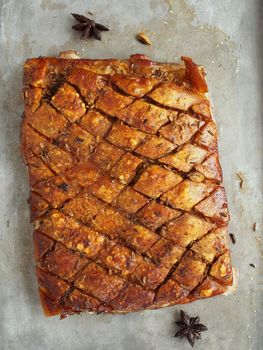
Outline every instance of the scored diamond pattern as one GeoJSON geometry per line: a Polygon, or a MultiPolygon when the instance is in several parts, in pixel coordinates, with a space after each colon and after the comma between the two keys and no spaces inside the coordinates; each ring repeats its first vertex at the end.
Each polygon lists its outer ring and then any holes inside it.
{"type": "Polygon", "coordinates": [[[86,109],[85,104],[81,99],[79,95],[75,89],[71,86],[69,84],[65,83],[59,89],[56,94],[52,97],[51,102],[53,106],[57,109],[72,123],[79,119],[79,118],[85,114],[86,109]]]}
{"type": "MultiPolygon", "coordinates": [[[[40,297],[46,315],[78,313],[85,310],[100,312],[127,312],[182,303],[223,293],[232,282],[232,271],[226,235],[229,216],[217,149],[217,133],[206,96],[196,89],[191,79],[183,74],[184,66],[163,65],[154,63],[144,56],[136,55],[127,60],[121,61],[64,60],[39,58],[28,60],[25,66],[24,92],[25,114],[22,124],[21,143],[22,153],[28,168],[31,191],[30,199],[31,217],[35,227],[34,236],[36,271],[40,297]]],[[[202,73],[197,79],[203,79],[202,73]]]]}
{"type": "Polygon", "coordinates": [[[176,185],[183,180],[181,176],[174,172],[164,168],[158,165],[150,165],[142,174],[134,186],[136,190],[152,198],[156,198],[176,185]]]}

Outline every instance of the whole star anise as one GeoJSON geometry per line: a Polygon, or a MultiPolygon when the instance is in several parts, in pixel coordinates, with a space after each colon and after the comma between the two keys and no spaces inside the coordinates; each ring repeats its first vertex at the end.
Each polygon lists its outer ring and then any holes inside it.
{"type": "Polygon", "coordinates": [[[100,31],[109,31],[109,28],[101,24],[97,23],[93,20],[88,18],[85,16],[73,13],[71,14],[79,23],[77,24],[72,26],[72,28],[78,31],[82,31],[81,38],[82,39],[86,39],[92,36],[97,40],[101,40],[101,35],[100,31]]]}
{"type": "Polygon", "coordinates": [[[200,323],[199,324],[200,320],[199,316],[195,317],[190,317],[187,313],[182,310],[180,310],[180,317],[181,317],[180,321],[178,321],[175,323],[181,327],[181,328],[175,335],[175,337],[177,337],[181,338],[186,337],[191,346],[193,347],[195,343],[195,341],[201,339],[201,332],[208,330],[206,326],[200,323]]]}

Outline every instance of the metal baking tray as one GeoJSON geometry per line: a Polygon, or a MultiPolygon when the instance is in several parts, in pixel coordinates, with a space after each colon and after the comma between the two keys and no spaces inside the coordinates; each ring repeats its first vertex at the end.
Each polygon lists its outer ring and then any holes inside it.
{"type": "Polygon", "coordinates": [[[0,58],[1,99],[0,150],[0,225],[0,350],[7,350],[86,349],[103,350],[108,348],[131,350],[136,349],[149,350],[190,349],[188,342],[172,337],[176,331],[175,319],[179,316],[180,306],[125,315],[91,315],[73,316],[61,321],[57,318],[44,318],[39,302],[33,264],[32,228],[29,222],[29,209],[26,202],[29,192],[25,169],[19,153],[19,130],[22,111],[21,93],[22,65],[27,57],[57,55],[59,51],[73,49],[79,51],[81,57],[94,58],[124,58],[134,53],[143,53],[156,60],[163,61],[174,61],[187,54],[206,67],[210,93],[214,103],[214,113],[219,127],[221,160],[232,218],[230,229],[236,236],[238,242],[231,246],[233,263],[239,273],[239,286],[236,293],[196,302],[181,307],[192,315],[200,315],[201,320],[209,329],[196,344],[195,349],[258,350],[263,348],[262,238],[263,188],[263,134],[262,111],[263,72],[262,65],[263,47],[262,36],[263,4],[261,0],[225,0],[221,1],[205,0],[179,0],[175,1],[149,0],[111,0],[70,1],[66,0],[0,0],[1,27],[0,36],[1,53],[0,58]],[[111,31],[103,34],[102,41],[79,41],[79,33],[70,30],[73,23],[70,12],[84,13],[93,12],[96,20],[110,27],[111,31]],[[133,38],[138,30],[144,30],[152,40],[153,46],[144,46],[133,38]],[[237,172],[244,180],[241,186],[237,172]]]}

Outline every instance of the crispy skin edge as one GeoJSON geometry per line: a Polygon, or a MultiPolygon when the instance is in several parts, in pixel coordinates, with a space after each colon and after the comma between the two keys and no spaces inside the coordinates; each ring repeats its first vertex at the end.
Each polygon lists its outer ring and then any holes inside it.
{"type": "MultiPolygon", "coordinates": [[[[122,65],[125,69],[127,74],[131,74],[130,70],[130,66],[136,61],[140,61],[141,67],[142,67],[147,63],[155,64],[160,69],[164,72],[168,72],[185,71],[185,65],[178,63],[160,63],[151,61],[143,55],[136,54],[130,57],[130,59],[121,60],[111,59],[98,60],[84,59],[66,59],[50,57],[32,58],[26,60],[24,68],[24,87],[30,87],[35,85],[30,80],[30,75],[29,77],[26,71],[26,66],[36,66],[36,69],[34,71],[37,75],[37,71],[42,72],[46,65],[47,69],[51,66],[56,67],[58,75],[62,70],[72,69],[86,65],[90,67],[109,66],[115,66],[122,65]]],[[[26,161],[26,156],[22,137],[20,135],[21,141],[21,153],[23,157],[24,161],[26,161]]],[[[48,86],[47,71],[43,75],[44,80],[46,85],[40,87],[44,89],[48,86]]],[[[193,296],[190,300],[187,297],[186,303],[192,302],[199,299],[199,298],[193,296]]],[[[61,308],[58,308],[55,313],[55,310],[46,316],[58,314],[61,312],[61,308]]],[[[132,311],[126,311],[110,310],[111,313],[119,313],[121,314],[132,311]]],[[[211,111],[212,119],[214,120],[212,112],[211,104],[211,100],[212,99],[208,98],[209,102],[209,106],[211,111]]],[[[26,124],[26,112],[23,115],[23,124],[26,124]]],[[[155,307],[158,308],[169,306],[170,305],[165,305],[161,306],[155,307]]],[[[154,304],[147,309],[155,308],[154,304]]],[[[204,94],[209,98],[209,94],[204,94]]],[[[135,310],[134,313],[141,310],[135,310]]],[[[143,69],[141,74],[143,77],[143,69]]],[[[140,76],[138,73],[135,75],[140,76]]],[[[180,303],[184,303],[183,301],[180,303]]]]}

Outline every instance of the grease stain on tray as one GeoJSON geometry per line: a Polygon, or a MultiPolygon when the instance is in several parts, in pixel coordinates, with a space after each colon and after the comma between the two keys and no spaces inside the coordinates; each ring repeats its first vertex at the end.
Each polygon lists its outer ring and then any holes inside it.
{"type": "Polygon", "coordinates": [[[56,10],[62,10],[67,8],[67,5],[65,3],[61,2],[59,2],[51,0],[41,0],[41,4],[40,5],[43,10],[47,10],[46,9],[51,11],[56,10]]]}

